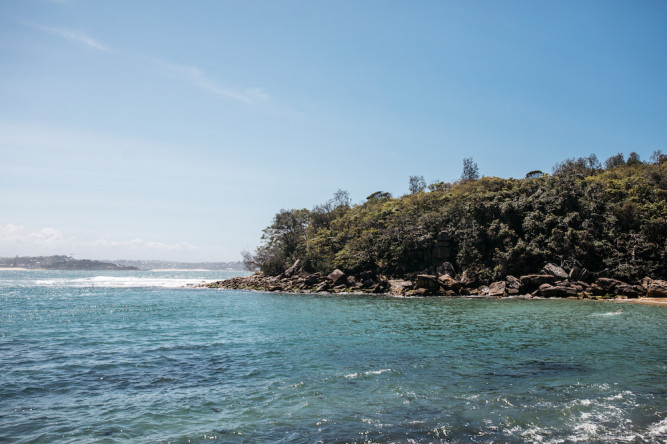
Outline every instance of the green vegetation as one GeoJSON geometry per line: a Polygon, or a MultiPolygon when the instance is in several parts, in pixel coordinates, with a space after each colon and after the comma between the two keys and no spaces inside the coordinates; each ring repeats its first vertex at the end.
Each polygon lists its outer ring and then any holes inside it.
{"type": "Polygon", "coordinates": [[[594,154],[586,158],[570,159],[556,165],[551,175],[532,170],[524,179],[481,177],[472,159],[466,159],[461,180],[453,184],[438,182],[425,187],[422,176],[410,177],[410,193],[397,199],[382,190],[372,194],[361,204],[351,205],[347,193],[339,190],[332,200],[313,209],[281,210],[264,232],[262,245],[254,253],[244,252],[245,265],[251,269],[259,268],[267,274],[280,274],[300,258],[306,271],[328,273],[336,267],[351,275],[366,271],[394,276],[426,271],[449,260],[456,270],[481,279],[496,280],[509,275],[523,275],[536,272],[549,261],[571,269],[576,265],[603,276],[626,280],[636,280],[646,276],[664,279],[667,273],[667,156],[657,151],[649,162],[642,162],[635,152],[626,160],[621,153],[607,160],[604,169],[594,154]]]}

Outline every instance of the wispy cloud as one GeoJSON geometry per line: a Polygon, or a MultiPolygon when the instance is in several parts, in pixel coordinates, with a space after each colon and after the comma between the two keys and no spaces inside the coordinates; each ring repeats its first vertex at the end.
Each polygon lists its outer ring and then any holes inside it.
{"type": "Polygon", "coordinates": [[[47,247],[51,247],[75,240],[74,237],[67,239],[60,231],[53,228],[44,228],[34,231],[29,231],[23,226],[8,224],[0,227],[0,246],[4,243],[25,244],[30,244],[41,245],[47,247]]]}
{"type": "Polygon", "coordinates": [[[91,49],[99,51],[112,52],[112,50],[98,41],[84,33],[82,31],[48,26],[32,23],[21,22],[22,25],[32,28],[76,42],[82,44],[91,49]]]}
{"type": "Polygon", "coordinates": [[[160,62],[160,64],[174,74],[188,81],[197,87],[227,98],[243,103],[251,105],[270,98],[261,88],[254,87],[239,89],[224,87],[218,84],[205,76],[201,69],[193,66],[183,65],[171,63],[160,62]]]}
{"type": "Polygon", "coordinates": [[[109,257],[113,256],[130,258],[135,257],[165,257],[171,255],[177,256],[200,251],[198,247],[186,242],[179,242],[171,244],[155,241],[148,241],[136,238],[131,240],[114,240],[108,234],[94,240],[69,237],[54,228],[28,229],[21,225],[7,224],[0,226],[0,251],[7,254],[33,255],[34,256],[54,254],[68,254],[72,252],[82,257],[109,257]]]}

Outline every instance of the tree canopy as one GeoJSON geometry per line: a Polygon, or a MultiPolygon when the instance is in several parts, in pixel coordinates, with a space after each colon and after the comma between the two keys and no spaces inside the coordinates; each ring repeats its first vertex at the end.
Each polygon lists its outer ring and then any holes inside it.
{"type": "Polygon", "coordinates": [[[570,267],[576,265],[618,279],[638,279],[647,275],[663,279],[667,274],[667,163],[660,152],[654,162],[646,163],[633,156],[631,162],[606,161],[604,170],[595,156],[567,160],[555,166],[553,175],[531,172],[526,179],[505,179],[494,177],[472,178],[474,173],[453,184],[437,183],[396,199],[382,190],[372,194],[362,203],[351,206],[348,199],[335,199],[311,210],[281,210],[264,232],[263,243],[254,254],[247,253],[250,265],[270,274],[279,274],[300,258],[306,270],[328,273],[337,267],[350,274],[368,270],[396,276],[423,271],[448,261],[460,272],[465,270],[487,279],[495,279],[510,274],[520,275],[538,271],[547,261],[570,267]]]}

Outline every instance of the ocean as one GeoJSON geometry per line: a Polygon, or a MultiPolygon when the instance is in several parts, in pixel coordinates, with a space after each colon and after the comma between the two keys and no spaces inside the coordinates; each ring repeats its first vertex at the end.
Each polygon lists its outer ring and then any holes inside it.
{"type": "Polygon", "coordinates": [[[393,298],[382,296],[298,295],[191,288],[192,284],[229,277],[239,272],[175,271],[72,272],[0,270],[0,443],[180,443],[217,441],[235,443],[387,443],[474,442],[478,443],[667,442],[667,311],[663,307],[567,300],[493,300],[470,298],[393,298]]]}

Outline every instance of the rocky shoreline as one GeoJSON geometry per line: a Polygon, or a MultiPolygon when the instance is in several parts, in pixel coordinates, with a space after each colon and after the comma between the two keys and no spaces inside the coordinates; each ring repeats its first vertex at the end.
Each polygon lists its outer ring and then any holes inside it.
{"type": "Polygon", "coordinates": [[[328,275],[304,272],[301,262],[297,260],[288,270],[277,276],[267,276],[260,272],[251,275],[202,284],[202,287],[212,288],[297,293],[352,293],[405,296],[479,296],[492,298],[513,297],[571,298],[588,299],[667,298],[667,281],[645,277],[640,282],[630,283],[596,275],[582,268],[574,267],[568,271],[554,264],[546,264],[539,274],[532,274],[516,277],[507,275],[504,280],[488,282],[477,279],[472,273],[467,272],[457,275],[449,261],[423,273],[410,274],[402,278],[393,278],[368,271],[354,275],[348,275],[337,269],[328,275]]]}

